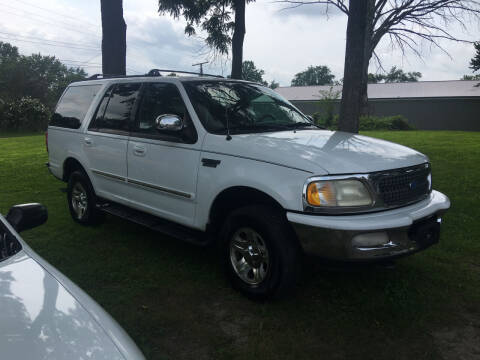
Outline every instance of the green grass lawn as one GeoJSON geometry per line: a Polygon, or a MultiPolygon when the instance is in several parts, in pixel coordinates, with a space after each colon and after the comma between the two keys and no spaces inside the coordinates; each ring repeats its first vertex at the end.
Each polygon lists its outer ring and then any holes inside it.
{"type": "Polygon", "coordinates": [[[411,131],[407,132],[370,132],[366,134],[411,146],[428,155],[432,162],[434,188],[446,193],[452,201],[452,207],[445,216],[441,243],[426,251],[398,261],[394,269],[378,268],[336,269],[320,264],[314,259],[307,259],[304,276],[297,293],[283,301],[262,304],[251,302],[232,290],[218,267],[215,250],[198,248],[162,236],[134,224],[109,216],[104,224],[93,228],[83,227],[71,221],[66,202],[65,185],[49,174],[44,164],[47,160],[43,136],[0,137],[0,212],[5,213],[12,204],[28,202],[41,202],[49,208],[49,219],[46,225],[24,233],[25,240],[42,256],[80,286],[118,320],[140,347],[148,359],[399,359],[480,358],[480,133],[411,131]]]}

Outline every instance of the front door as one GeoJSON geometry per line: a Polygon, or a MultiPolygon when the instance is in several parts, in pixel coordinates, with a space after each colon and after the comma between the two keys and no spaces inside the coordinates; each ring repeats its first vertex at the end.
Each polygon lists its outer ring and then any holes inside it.
{"type": "Polygon", "coordinates": [[[140,83],[123,83],[110,86],[105,94],[87,131],[84,135],[83,144],[84,150],[94,187],[97,195],[104,198],[125,203],[128,198],[127,169],[127,152],[129,132],[133,116],[136,101],[141,85],[140,83]]]}
{"type": "Polygon", "coordinates": [[[188,226],[193,224],[195,212],[197,174],[200,160],[200,142],[178,88],[172,83],[163,82],[144,84],[137,114],[128,145],[127,159],[128,163],[128,180],[130,188],[130,198],[135,207],[153,214],[188,226]],[[166,114],[180,117],[184,125],[184,129],[178,132],[159,130],[155,120],[166,114]]]}

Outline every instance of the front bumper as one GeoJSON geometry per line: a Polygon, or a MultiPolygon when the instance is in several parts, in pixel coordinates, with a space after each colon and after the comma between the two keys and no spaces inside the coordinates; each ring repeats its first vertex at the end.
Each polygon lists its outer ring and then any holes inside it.
{"type": "Polygon", "coordinates": [[[392,210],[368,214],[341,216],[322,216],[288,212],[287,217],[292,225],[305,252],[334,260],[383,260],[410,254],[421,250],[435,243],[438,239],[438,233],[442,215],[450,206],[450,202],[447,196],[434,190],[427,199],[412,205],[392,210]]]}

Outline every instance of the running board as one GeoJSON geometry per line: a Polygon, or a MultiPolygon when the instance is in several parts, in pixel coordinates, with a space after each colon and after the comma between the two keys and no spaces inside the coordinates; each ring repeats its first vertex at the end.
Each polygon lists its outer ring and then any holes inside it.
{"type": "Polygon", "coordinates": [[[106,202],[101,204],[97,204],[97,208],[105,213],[119,217],[131,221],[167,236],[188,242],[197,245],[203,246],[208,245],[209,241],[208,236],[203,232],[189,228],[155,216],[117,203],[106,202]]]}

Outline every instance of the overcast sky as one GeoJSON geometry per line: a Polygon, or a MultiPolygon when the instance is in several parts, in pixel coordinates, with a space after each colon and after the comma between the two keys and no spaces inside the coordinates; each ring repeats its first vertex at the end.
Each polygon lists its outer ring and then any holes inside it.
{"type": "MultiPolygon", "coordinates": [[[[309,5],[293,10],[281,10],[282,6],[271,1],[260,0],[247,6],[246,22],[247,30],[244,46],[244,60],[254,60],[257,67],[265,70],[265,79],[269,81],[274,79],[284,86],[288,86],[295,73],[302,71],[310,65],[327,65],[338,79],[342,78],[345,46],[346,16],[337,12],[331,12],[328,17],[324,15],[324,8],[318,5],[309,5]]],[[[100,0],[0,0],[0,41],[9,42],[17,46],[22,54],[41,53],[45,55],[54,55],[70,66],[81,65],[91,74],[101,72],[101,51],[100,0]]],[[[165,16],[159,16],[156,11],[157,5],[156,0],[124,0],[124,14],[127,25],[127,72],[132,74],[143,73],[152,68],[172,68],[182,70],[192,70],[193,63],[205,60],[207,56],[201,38],[184,36],[184,23],[165,16]]],[[[451,57],[437,49],[432,49],[426,44],[422,44],[423,61],[411,54],[403,58],[400,52],[389,47],[385,40],[377,50],[386,68],[396,65],[407,71],[420,71],[423,75],[422,80],[445,80],[458,79],[464,74],[472,74],[468,64],[474,53],[473,45],[443,41],[442,46],[450,53],[451,57]]],[[[468,31],[457,27],[451,30],[459,37],[475,41],[480,39],[480,26],[474,22],[467,24],[468,31]]],[[[205,71],[225,75],[229,73],[229,60],[217,61],[206,66],[205,71]]],[[[376,72],[376,66],[372,61],[371,71],[376,72]]]]}

